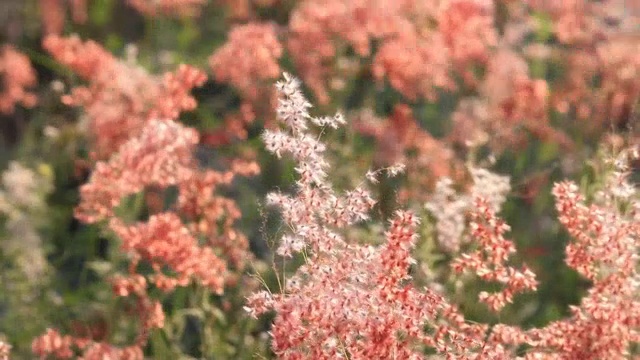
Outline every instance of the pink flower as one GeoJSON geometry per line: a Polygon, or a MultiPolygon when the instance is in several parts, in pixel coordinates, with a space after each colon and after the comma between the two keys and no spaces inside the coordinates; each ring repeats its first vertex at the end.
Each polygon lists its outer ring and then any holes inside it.
{"type": "Polygon", "coordinates": [[[220,82],[227,82],[237,88],[247,100],[254,102],[264,95],[264,87],[260,85],[280,75],[280,68],[278,61],[282,55],[283,50],[276,33],[276,28],[274,24],[260,23],[251,23],[232,28],[227,43],[219,48],[215,52],[209,59],[209,63],[214,72],[215,79],[220,82]]]}
{"type": "Polygon", "coordinates": [[[503,283],[506,287],[500,292],[491,294],[484,292],[479,293],[479,300],[487,304],[493,311],[500,311],[507,303],[511,303],[515,294],[528,290],[536,290],[537,286],[534,273],[525,266],[520,270],[507,265],[507,260],[516,250],[512,242],[504,239],[503,235],[510,227],[501,219],[497,218],[494,211],[489,205],[485,199],[477,198],[471,215],[473,220],[471,224],[472,236],[479,244],[479,249],[469,254],[464,254],[453,261],[452,266],[457,272],[470,271],[475,273],[482,279],[486,281],[503,283]]]}
{"type": "Polygon", "coordinates": [[[124,224],[121,220],[115,219],[110,222],[110,227],[122,241],[122,250],[137,259],[144,260],[152,266],[156,273],[153,277],[158,287],[165,291],[171,291],[178,286],[182,287],[187,286],[192,279],[219,294],[223,292],[225,264],[218,258],[210,247],[203,247],[199,245],[197,240],[183,224],[180,218],[175,213],[164,213],[149,217],[148,222],[131,225],[124,224]],[[167,266],[175,275],[168,277],[160,270],[167,266]]]}
{"type": "Polygon", "coordinates": [[[121,61],[115,58],[98,44],[92,41],[83,42],[76,36],[65,38],[52,35],[44,39],[44,47],[60,62],[70,67],[90,83],[86,86],[75,87],[70,94],[63,97],[63,102],[70,105],[82,107],[89,120],[89,135],[93,142],[94,155],[98,159],[106,159],[131,137],[136,136],[149,120],[156,118],[169,119],[177,119],[181,112],[193,110],[196,106],[195,100],[189,93],[192,88],[202,85],[207,78],[201,71],[186,65],[180,65],[176,71],[159,76],[150,75],[139,66],[121,61]]]}
{"type": "Polygon", "coordinates": [[[11,349],[11,345],[8,344],[2,341],[0,341],[0,360],[9,360],[10,353],[11,349]]]}
{"type": "Polygon", "coordinates": [[[16,104],[20,104],[26,107],[33,107],[37,100],[36,95],[28,90],[37,84],[36,74],[27,56],[19,52],[12,45],[5,45],[0,48],[0,79],[1,83],[0,102],[0,113],[7,114],[13,114],[16,104]]]}
{"type": "Polygon", "coordinates": [[[324,144],[312,139],[308,123],[323,125],[324,121],[315,121],[306,111],[306,103],[295,79],[287,75],[277,86],[281,95],[279,119],[286,128],[282,130],[267,131],[263,136],[269,150],[279,156],[291,155],[297,163],[298,179],[295,195],[273,193],[267,196],[267,203],[280,208],[284,222],[292,233],[283,236],[278,251],[282,256],[290,256],[298,252],[304,252],[305,263],[290,277],[283,279],[281,293],[259,292],[249,297],[247,310],[253,317],[269,310],[275,310],[277,315],[271,330],[273,351],[282,359],[312,358],[319,359],[333,359],[348,356],[353,359],[390,358],[420,358],[421,351],[427,345],[445,353],[461,353],[463,348],[479,348],[484,327],[467,325],[457,310],[431,289],[419,291],[409,284],[410,279],[409,270],[414,261],[410,255],[415,245],[418,220],[411,212],[397,211],[385,235],[386,241],[379,246],[347,241],[343,234],[343,229],[368,219],[368,213],[375,203],[363,185],[342,193],[335,192],[325,172],[329,166],[323,155],[324,144]],[[423,333],[426,323],[437,329],[433,336],[423,333]],[[439,324],[440,316],[450,320],[449,325],[439,324]]]}
{"type": "Polygon", "coordinates": [[[76,216],[86,222],[95,222],[113,215],[113,210],[125,196],[138,193],[148,186],[166,187],[172,185],[176,185],[193,177],[195,161],[191,155],[198,140],[198,135],[196,131],[185,127],[171,120],[151,120],[142,130],[139,136],[132,138],[121,146],[118,152],[108,161],[98,162],[89,182],[81,187],[81,202],[76,211],[76,216]]]}

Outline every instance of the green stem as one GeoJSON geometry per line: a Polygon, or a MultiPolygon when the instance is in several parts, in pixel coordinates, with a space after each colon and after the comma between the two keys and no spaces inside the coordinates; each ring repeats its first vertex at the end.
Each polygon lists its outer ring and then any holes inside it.
{"type": "Polygon", "coordinates": [[[29,48],[25,48],[20,50],[27,55],[32,62],[39,65],[60,75],[67,77],[73,76],[73,72],[62,66],[54,60],[44,54],[29,48]]]}

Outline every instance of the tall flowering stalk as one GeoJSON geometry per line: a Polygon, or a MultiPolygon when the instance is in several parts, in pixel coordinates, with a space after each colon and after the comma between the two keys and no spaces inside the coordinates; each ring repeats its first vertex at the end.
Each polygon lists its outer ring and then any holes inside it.
{"type": "Polygon", "coordinates": [[[472,211],[472,220],[471,224],[472,234],[479,246],[478,250],[455,259],[452,265],[456,271],[462,271],[469,270],[474,272],[485,281],[498,282],[504,284],[505,290],[492,294],[485,292],[479,293],[479,300],[486,303],[493,311],[500,311],[507,303],[511,303],[515,294],[528,290],[536,290],[535,274],[526,267],[520,270],[506,264],[508,259],[516,250],[514,244],[503,236],[505,232],[509,230],[509,226],[503,220],[496,217],[495,213],[485,199],[477,198],[472,211]]]}
{"type": "MultiPolygon", "coordinates": [[[[392,219],[385,236],[386,242],[379,246],[354,243],[343,236],[345,228],[368,219],[368,213],[375,203],[363,185],[342,193],[335,191],[328,179],[329,165],[323,154],[326,146],[309,132],[309,125],[335,128],[345,122],[340,114],[333,117],[311,117],[307,111],[311,106],[301,94],[297,80],[285,74],[285,80],[276,84],[280,94],[278,117],[287,130],[266,131],[263,137],[268,150],[280,157],[287,153],[294,158],[299,177],[295,194],[271,193],[267,201],[281,210],[283,219],[292,232],[282,237],[277,252],[286,258],[301,252],[306,262],[284,283],[280,293],[265,291],[250,296],[248,310],[254,316],[269,310],[275,310],[277,314],[272,329],[273,349],[279,357],[287,359],[313,358],[320,359],[346,358],[357,359],[386,358],[418,358],[426,346],[444,353],[461,354],[485,353],[483,346],[484,325],[467,325],[460,313],[439,294],[429,288],[420,291],[411,285],[410,267],[414,262],[410,254],[415,245],[418,220],[412,212],[398,211],[392,219]],[[426,325],[434,330],[429,333],[424,331],[426,325]]],[[[367,174],[367,178],[375,181],[379,171],[367,174]]]]}
{"type": "Polygon", "coordinates": [[[573,239],[566,247],[566,264],[594,283],[578,306],[571,306],[571,315],[567,318],[552,322],[545,327],[526,330],[502,324],[495,325],[487,343],[508,347],[527,346],[525,359],[623,359],[632,358],[631,345],[640,341],[640,303],[638,299],[640,288],[638,269],[638,253],[640,233],[637,211],[639,205],[635,188],[629,181],[628,161],[637,158],[637,150],[624,150],[615,163],[615,168],[606,175],[603,188],[597,193],[600,200],[588,205],[577,185],[568,181],[555,184],[553,192],[560,221],[573,239]]]}
{"type": "MultiPolygon", "coordinates": [[[[398,211],[392,219],[382,244],[377,246],[350,241],[345,235],[345,229],[366,219],[375,202],[363,186],[341,193],[333,189],[327,174],[330,167],[324,156],[325,145],[309,131],[310,125],[335,128],[344,122],[342,116],[314,118],[309,115],[310,105],[301,94],[297,80],[285,74],[285,80],[276,84],[280,95],[278,115],[286,130],[265,131],[264,138],[267,149],[279,157],[288,154],[296,161],[298,177],[294,194],[271,193],[266,200],[279,209],[290,232],[282,237],[276,252],[285,258],[300,254],[305,261],[290,278],[282,279],[280,292],[262,291],[249,297],[247,309],[253,317],[272,309],[277,313],[271,330],[273,351],[282,359],[387,358],[412,359],[427,358],[429,352],[455,359],[621,359],[630,356],[630,345],[640,339],[638,334],[640,307],[638,300],[638,206],[634,187],[629,184],[627,168],[613,172],[600,196],[601,204],[586,205],[576,185],[566,182],[555,184],[554,191],[560,220],[574,239],[567,247],[566,263],[595,284],[580,305],[572,307],[571,316],[543,327],[527,330],[504,324],[490,326],[470,322],[440,293],[430,288],[416,289],[411,282],[410,268],[414,261],[411,256],[417,237],[418,219],[410,212],[398,211]]],[[[482,280],[503,284],[503,290],[493,293],[481,292],[478,299],[494,311],[499,311],[519,293],[537,289],[535,274],[525,266],[519,269],[509,264],[509,257],[516,251],[513,243],[503,237],[510,227],[495,214],[502,200],[477,197],[471,209],[471,236],[478,250],[460,256],[451,263],[455,270],[475,272],[482,280]]],[[[380,171],[367,174],[369,180],[375,181],[380,171]]]]}

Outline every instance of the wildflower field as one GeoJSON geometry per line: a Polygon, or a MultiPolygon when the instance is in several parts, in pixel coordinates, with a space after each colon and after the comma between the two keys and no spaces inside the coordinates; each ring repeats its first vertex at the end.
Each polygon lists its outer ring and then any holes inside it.
{"type": "Polygon", "coordinates": [[[145,359],[557,359],[561,360],[640,359],[640,0],[1,0],[0,5],[0,359],[140,360],[145,359]]]}

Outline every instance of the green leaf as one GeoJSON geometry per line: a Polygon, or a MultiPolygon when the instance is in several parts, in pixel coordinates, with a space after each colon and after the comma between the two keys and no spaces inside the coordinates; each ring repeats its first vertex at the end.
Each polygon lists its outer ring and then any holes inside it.
{"type": "Polygon", "coordinates": [[[89,14],[91,21],[95,26],[100,27],[107,25],[111,18],[112,9],[114,4],[112,0],[93,0],[89,9],[90,13],[89,14]]]}
{"type": "Polygon", "coordinates": [[[553,33],[553,24],[552,20],[549,15],[543,12],[537,12],[533,14],[534,20],[537,24],[536,40],[543,43],[547,41],[552,37],[553,33]]]}

